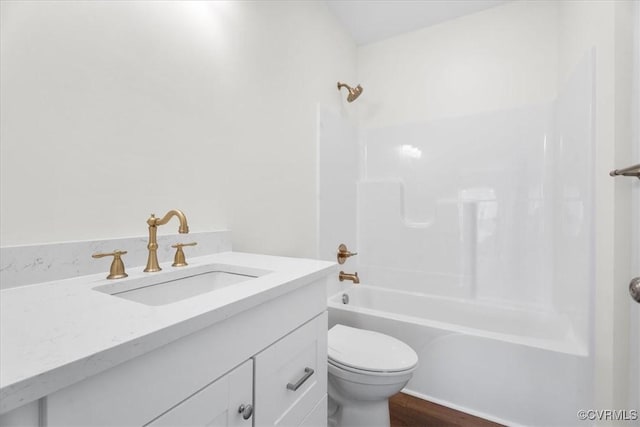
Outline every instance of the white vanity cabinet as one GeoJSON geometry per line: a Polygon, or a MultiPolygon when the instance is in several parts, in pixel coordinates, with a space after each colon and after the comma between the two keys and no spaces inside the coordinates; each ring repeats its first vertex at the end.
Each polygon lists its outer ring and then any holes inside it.
{"type": "MultiPolygon", "coordinates": [[[[326,427],[326,402],[327,380],[326,361],[327,343],[326,280],[324,277],[275,296],[219,322],[208,325],[204,317],[200,331],[183,336],[169,328],[161,333],[177,334],[174,341],[90,377],[78,380],[30,405],[25,418],[21,408],[13,410],[24,420],[30,417],[38,421],[38,426],[119,426],[236,426],[240,427],[291,426],[326,427]],[[300,382],[307,368],[314,371],[305,381],[300,382]]],[[[11,426],[12,415],[11,411],[0,416],[0,426],[11,426]]],[[[108,351],[86,361],[99,364],[110,356],[108,351]]]]}
{"type": "Polygon", "coordinates": [[[172,427],[181,426],[206,427],[211,426],[248,427],[252,425],[251,420],[253,409],[252,401],[253,363],[249,360],[179,404],[147,425],[151,427],[172,427]]]}
{"type": "Polygon", "coordinates": [[[217,426],[249,427],[253,426],[286,426],[317,427],[326,425],[327,415],[326,408],[327,378],[326,354],[327,342],[327,316],[326,312],[293,331],[252,358],[195,394],[147,425],[149,427],[165,427],[188,426],[198,427],[217,426]]]}
{"type": "MultiPolygon", "coordinates": [[[[255,356],[255,426],[297,426],[301,425],[318,426],[309,419],[305,425],[305,419],[325,397],[327,392],[327,315],[324,314],[302,326],[255,356]]],[[[316,410],[323,411],[325,417],[320,416],[326,424],[326,403],[316,410]]]]}

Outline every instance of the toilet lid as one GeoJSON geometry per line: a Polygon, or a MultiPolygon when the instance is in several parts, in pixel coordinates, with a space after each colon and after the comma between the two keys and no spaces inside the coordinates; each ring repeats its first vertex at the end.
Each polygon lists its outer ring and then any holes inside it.
{"type": "Polygon", "coordinates": [[[338,324],[328,331],[328,359],[340,365],[361,370],[381,372],[396,372],[409,370],[415,367],[418,361],[417,355],[413,349],[403,342],[390,336],[376,332],[354,328],[338,324]]]}

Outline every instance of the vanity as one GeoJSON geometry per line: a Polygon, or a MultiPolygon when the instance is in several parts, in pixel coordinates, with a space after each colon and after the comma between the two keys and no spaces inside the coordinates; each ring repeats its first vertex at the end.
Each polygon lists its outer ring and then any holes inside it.
{"type": "Polygon", "coordinates": [[[142,268],[128,269],[129,277],[117,280],[107,280],[104,273],[81,276],[3,290],[0,298],[2,343],[0,350],[0,426],[206,426],[325,426],[327,418],[327,336],[326,280],[336,269],[335,263],[227,251],[189,258],[189,266],[174,267],[162,262],[162,271],[151,274],[142,272],[142,268]]]}

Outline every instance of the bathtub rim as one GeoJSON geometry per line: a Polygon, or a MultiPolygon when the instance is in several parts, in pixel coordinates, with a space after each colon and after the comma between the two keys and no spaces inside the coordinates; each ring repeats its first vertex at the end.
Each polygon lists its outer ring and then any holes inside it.
{"type": "MultiPolygon", "coordinates": [[[[351,291],[364,290],[399,294],[414,298],[421,297],[464,304],[472,304],[476,302],[450,297],[436,296],[401,290],[396,290],[378,286],[358,284],[349,286],[331,295],[327,299],[328,309],[340,310],[367,315],[434,328],[454,331],[484,338],[502,341],[548,351],[584,357],[589,357],[588,344],[579,340],[571,328],[570,342],[532,337],[524,337],[505,333],[490,331],[452,323],[384,311],[342,303],[342,295],[351,291]]],[[[486,303],[479,303],[484,306],[491,307],[486,303]]],[[[505,309],[517,312],[517,310],[507,308],[505,309]]]]}

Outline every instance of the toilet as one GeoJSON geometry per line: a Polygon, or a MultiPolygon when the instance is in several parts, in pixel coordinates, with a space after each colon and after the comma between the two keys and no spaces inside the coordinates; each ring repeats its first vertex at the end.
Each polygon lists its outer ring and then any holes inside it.
{"type": "Polygon", "coordinates": [[[360,426],[373,427],[390,427],[388,404],[388,399],[403,388],[411,378],[418,363],[418,357],[415,351],[402,341],[387,335],[372,331],[355,328],[337,324],[328,331],[328,364],[329,426],[334,427],[360,426]]]}

